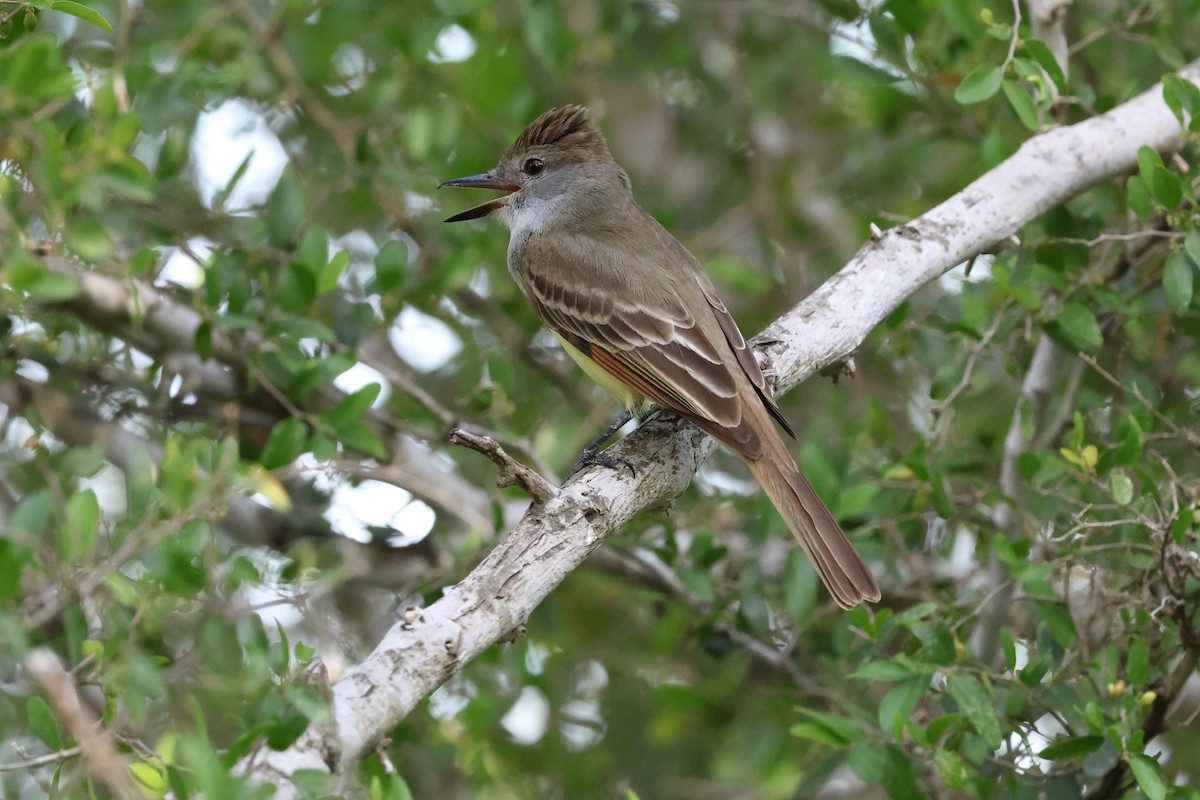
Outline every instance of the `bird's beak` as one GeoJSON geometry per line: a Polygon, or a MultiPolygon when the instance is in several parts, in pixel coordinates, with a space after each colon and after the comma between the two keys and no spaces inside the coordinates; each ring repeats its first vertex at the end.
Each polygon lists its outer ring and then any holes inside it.
{"type": "Polygon", "coordinates": [[[506,204],[513,192],[519,191],[521,187],[516,184],[506,182],[489,172],[450,180],[441,183],[438,188],[448,187],[494,189],[506,192],[504,196],[492,200],[447,218],[444,222],[454,222],[474,219],[490,215],[506,204]]]}

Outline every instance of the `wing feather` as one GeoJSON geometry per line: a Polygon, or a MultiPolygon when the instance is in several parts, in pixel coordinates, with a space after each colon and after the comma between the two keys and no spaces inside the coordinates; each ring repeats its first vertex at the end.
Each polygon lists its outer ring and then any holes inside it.
{"type": "Polygon", "coordinates": [[[647,291],[645,287],[612,287],[606,292],[597,269],[585,271],[589,285],[571,279],[571,271],[538,269],[537,264],[562,263],[554,259],[594,257],[594,249],[580,247],[570,252],[541,253],[542,258],[530,258],[533,240],[526,247],[522,277],[527,295],[545,324],[601,367],[648,400],[681,413],[747,457],[758,457],[764,446],[752,423],[743,412],[741,394],[747,390],[759,394],[773,415],[778,414],[756,362],[727,310],[703,283],[681,287],[693,293],[692,306],[711,311],[711,318],[697,320],[679,295],[671,291],[647,291]]]}
{"type": "Polygon", "coordinates": [[[727,342],[734,353],[745,374],[749,377],[758,395],[771,415],[793,439],[797,438],[795,431],[779,409],[770,387],[767,383],[751,350],[732,317],[722,302],[709,287],[702,283],[701,287],[710,305],[713,309],[727,342]]]}

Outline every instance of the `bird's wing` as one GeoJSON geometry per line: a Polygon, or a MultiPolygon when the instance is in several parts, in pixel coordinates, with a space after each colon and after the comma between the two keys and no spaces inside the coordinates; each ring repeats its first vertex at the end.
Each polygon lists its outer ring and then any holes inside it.
{"type": "Polygon", "coordinates": [[[589,242],[585,246],[567,237],[553,237],[554,241],[531,242],[526,246],[542,248],[542,253],[526,251],[522,273],[526,292],[540,316],[553,331],[608,373],[654,403],[675,410],[747,457],[755,458],[763,451],[763,441],[742,402],[745,394],[757,395],[772,415],[781,419],[758,367],[734,321],[698,271],[679,282],[637,286],[622,284],[621,264],[603,261],[622,257],[617,253],[589,242]],[[562,259],[574,259],[572,270],[561,269],[562,259]],[[688,308],[704,309],[699,320],[688,308]],[[538,265],[559,265],[554,269],[538,269],[538,265]]]}

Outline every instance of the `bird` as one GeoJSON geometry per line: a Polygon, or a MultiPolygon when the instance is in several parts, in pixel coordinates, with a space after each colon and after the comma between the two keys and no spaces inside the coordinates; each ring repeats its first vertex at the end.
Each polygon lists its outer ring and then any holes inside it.
{"type": "Polygon", "coordinates": [[[740,456],[773,503],[836,602],[847,610],[864,601],[876,602],[882,597],[874,576],[798,466],[775,423],[794,438],[796,434],[779,409],[750,347],[698,259],[635,201],[629,175],[614,161],[605,137],[585,106],[568,105],[548,110],[529,123],[490,171],[442,182],[439,186],[500,190],[503,195],[445,219],[450,222],[492,217],[510,228],[507,267],[540,318],[583,371],[637,415],[654,405],[677,412],[740,456]]]}

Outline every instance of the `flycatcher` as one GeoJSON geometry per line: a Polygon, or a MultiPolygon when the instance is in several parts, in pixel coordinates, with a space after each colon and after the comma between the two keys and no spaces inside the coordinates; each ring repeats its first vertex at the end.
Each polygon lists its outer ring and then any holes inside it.
{"type": "Polygon", "coordinates": [[[511,229],[507,266],[540,317],[583,370],[630,409],[644,411],[651,403],[676,411],[740,455],[781,514],[836,601],[846,609],[881,597],[874,577],[794,461],[774,423],[796,436],[780,411],[749,347],[698,260],[634,200],[628,175],[613,160],[604,137],[584,107],[572,105],[547,111],[528,126],[491,171],[441,183],[445,186],[502,190],[507,194],[451,217],[447,223],[495,215],[511,229]]]}

